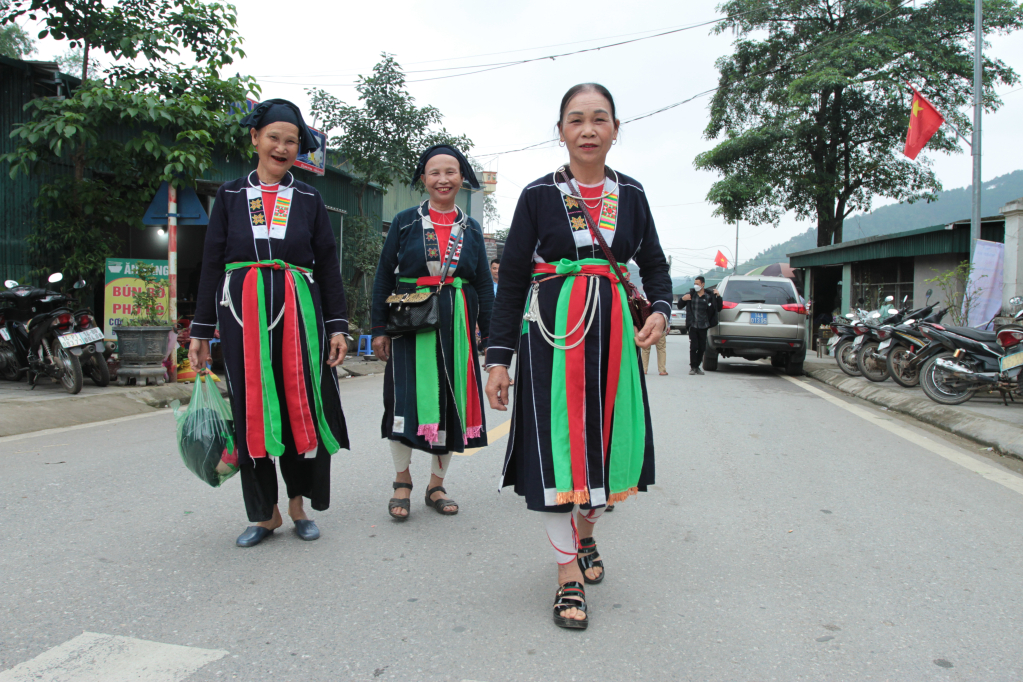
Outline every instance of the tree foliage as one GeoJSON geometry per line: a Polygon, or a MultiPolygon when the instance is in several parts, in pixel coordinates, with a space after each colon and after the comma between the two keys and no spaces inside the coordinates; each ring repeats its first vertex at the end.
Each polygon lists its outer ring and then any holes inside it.
{"type": "Polygon", "coordinates": [[[67,99],[38,98],[25,105],[31,120],[15,126],[11,134],[18,147],[0,160],[9,162],[11,176],[34,173],[45,165],[72,164],[74,171],[44,186],[36,202],[41,217],[30,240],[30,254],[38,269],[56,269],[88,279],[97,277],[116,244],[111,228],[121,224],[142,228],[141,218],[161,181],[187,187],[213,166],[213,154],[251,154],[251,145],[238,123],[242,113],[236,105],[257,88],[249,77],[220,77],[219,69],[241,53],[233,7],[187,0],[130,0],[105,9],[101,2],[12,1],[3,20],[11,21],[19,15],[11,9],[31,4],[33,12],[66,10],[67,14],[47,15],[43,20],[51,36],[95,41],[92,45],[119,60],[141,55],[150,61],[143,67],[117,60],[107,71],[106,81],[87,80],[67,99]],[[123,41],[146,29],[171,41],[163,44],[148,36],[129,47],[122,47],[123,41]],[[170,61],[170,57],[188,42],[192,63],[188,66],[170,61]],[[92,28],[72,34],[75,20],[85,16],[92,28]]]}
{"type": "Polygon", "coordinates": [[[9,24],[0,27],[0,56],[16,59],[24,59],[30,56],[36,51],[32,40],[28,33],[16,24],[9,24]]]}
{"type": "MultiPolygon", "coordinates": [[[[717,61],[720,76],[705,137],[722,140],[713,149],[696,157],[695,167],[723,174],[708,193],[718,215],[757,224],[776,222],[785,211],[794,211],[798,218],[817,220],[819,246],[841,242],[844,218],[854,211],[869,211],[874,195],[909,202],[932,197],[942,188],[925,158],[916,163],[901,155],[908,124],[912,93],[906,82],[914,83],[955,127],[967,134],[972,128],[966,109],[972,101],[973,3],[960,0],[923,0],[918,3],[887,0],[728,0],[718,8],[729,17],[714,30],[736,32],[734,53],[717,61]]],[[[1015,0],[984,0],[984,30],[987,35],[1012,31],[1023,25],[1023,10],[1015,0]]],[[[984,108],[990,112],[1001,106],[994,86],[1015,84],[1020,78],[1004,61],[984,58],[984,108]]],[[[950,153],[961,151],[953,129],[944,125],[927,145],[929,150],[950,153]]]]}
{"type": "Polygon", "coordinates": [[[90,58],[90,63],[88,69],[83,69],[84,59],[84,48],[80,47],[76,48],[72,48],[55,59],[62,73],[80,75],[84,73],[88,79],[95,79],[100,77],[100,65],[97,59],[90,58]]]}
{"type": "Polygon", "coordinates": [[[964,260],[955,267],[933,278],[924,281],[935,284],[941,292],[941,296],[953,326],[968,326],[971,310],[977,306],[983,292],[980,280],[986,278],[985,274],[975,280],[971,279],[973,268],[969,260],[964,260]]]}

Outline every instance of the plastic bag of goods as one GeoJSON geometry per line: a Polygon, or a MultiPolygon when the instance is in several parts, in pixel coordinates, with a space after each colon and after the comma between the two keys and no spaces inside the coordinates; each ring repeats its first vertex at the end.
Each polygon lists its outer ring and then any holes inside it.
{"type": "Polygon", "coordinates": [[[202,480],[213,487],[218,487],[238,471],[238,459],[234,444],[234,425],[230,408],[207,373],[201,373],[194,385],[191,399],[186,409],[182,409],[179,401],[174,401],[172,405],[177,423],[177,439],[179,452],[186,467],[202,480]]]}

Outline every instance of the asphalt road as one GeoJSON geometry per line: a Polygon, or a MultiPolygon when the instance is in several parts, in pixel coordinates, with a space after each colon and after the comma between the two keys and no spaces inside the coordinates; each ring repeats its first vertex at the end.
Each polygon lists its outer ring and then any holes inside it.
{"type": "MultiPolygon", "coordinates": [[[[670,377],[648,374],[658,457],[658,486],[602,518],[597,535],[609,577],[588,590],[592,624],[586,632],[560,630],[550,622],[556,570],[540,522],[510,490],[498,495],[497,482],[506,440],[454,462],[447,488],[463,509],[456,517],[443,517],[422,505],[429,464],[417,454],[411,520],[394,523],[385,512],[393,473],[386,442],[379,439],[381,376],[348,379],[341,386],[355,450],[335,455],[331,510],[314,514],[324,537],[309,544],[282,530],[256,548],[240,550],[233,542],[247,524],[237,479],[210,490],[183,468],[176,452],[171,411],[77,429],[0,439],[0,682],[31,680],[437,680],[1017,680],[1023,677],[1023,618],[1021,614],[1023,478],[976,452],[978,448],[835,394],[811,380],[789,381],[764,364],[723,361],[719,373],[688,377],[686,338],[672,335],[668,343],[670,377]]],[[[507,420],[507,414],[489,412],[491,430],[507,420]]]]}

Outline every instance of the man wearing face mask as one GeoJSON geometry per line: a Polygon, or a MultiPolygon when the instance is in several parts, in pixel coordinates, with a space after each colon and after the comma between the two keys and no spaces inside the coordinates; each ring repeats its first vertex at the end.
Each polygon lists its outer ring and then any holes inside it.
{"type": "Polygon", "coordinates": [[[722,308],[722,299],[716,289],[705,290],[705,277],[696,276],[693,288],[679,300],[686,303],[686,318],[688,322],[688,331],[690,343],[690,375],[703,375],[704,371],[701,366],[707,346],[707,337],[708,329],[717,325],[717,314],[722,308]]]}

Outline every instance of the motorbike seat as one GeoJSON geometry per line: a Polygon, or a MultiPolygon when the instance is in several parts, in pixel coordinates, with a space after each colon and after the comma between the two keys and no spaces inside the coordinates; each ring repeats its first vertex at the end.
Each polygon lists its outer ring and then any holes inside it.
{"type": "Polygon", "coordinates": [[[997,336],[995,332],[991,332],[979,330],[969,327],[952,327],[946,326],[945,329],[951,332],[970,339],[983,343],[994,342],[997,336]]]}

